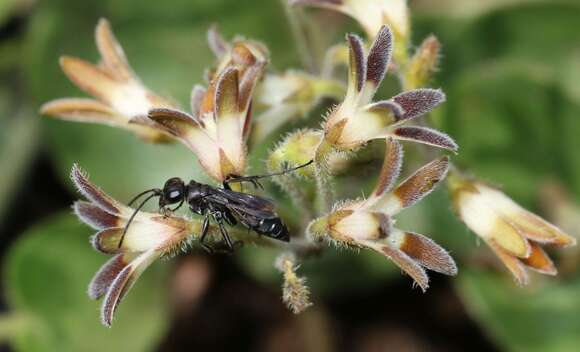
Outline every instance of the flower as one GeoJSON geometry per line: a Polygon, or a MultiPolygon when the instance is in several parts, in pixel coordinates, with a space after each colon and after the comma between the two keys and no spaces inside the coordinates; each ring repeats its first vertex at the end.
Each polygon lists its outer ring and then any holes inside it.
{"type": "Polygon", "coordinates": [[[199,234],[201,227],[199,223],[182,218],[154,213],[138,212],[127,230],[120,248],[119,244],[126,225],[134,210],[119,203],[90,182],[87,175],[75,164],[70,175],[78,190],[90,201],[77,201],[73,206],[76,214],[81,220],[98,231],[92,238],[93,247],[102,253],[114,255],[111,259],[105,263],[90,282],[88,292],[90,298],[98,299],[104,296],[101,312],[101,320],[104,325],[110,326],[119,303],[126,295],[132,286],[147,267],[161,257],[175,252],[188,246],[188,238],[192,233],[199,234]]]}
{"type": "Polygon", "coordinates": [[[131,131],[149,142],[165,142],[169,140],[167,135],[163,131],[147,126],[136,125],[130,123],[131,119],[137,116],[145,116],[151,108],[171,107],[175,106],[170,101],[155,94],[145,87],[133,71],[121,47],[112,32],[109,22],[104,19],[100,19],[96,28],[95,36],[98,49],[101,55],[101,63],[95,65],[81,59],[66,56],[60,57],[60,64],[64,72],[71,81],[81,89],[97,99],[81,98],[62,98],[45,103],[40,109],[40,113],[67,120],[80,122],[97,123],[126,129],[131,131]]]}
{"type": "Polygon", "coordinates": [[[390,137],[387,141],[387,151],[377,185],[369,198],[336,204],[333,210],[327,215],[311,222],[308,228],[309,235],[316,240],[325,239],[340,246],[371,249],[389,258],[414,279],[424,292],[428,288],[429,279],[424,268],[448,275],[456,275],[457,270],[456,264],[446,251],[432,240],[420,234],[404,231],[395,227],[393,217],[402,210],[415,204],[432,191],[439,182],[444,179],[448,169],[448,157],[443,157],[435,160],[424,166],[392,190],[394,184],[399,175],[402,163],[402,146],[390,137]]]}
{"type": "Polygon", "coordinates": [[[450,137],[443,133],[429,128],[416,126],[400,126],[405,122],[417,118],[433,109],[445,100],[445,95],[441,90],[429,89],[417,89],[404,92],[390,99],[371,103],[372,99],[384,77],[391,57],[392,45],[392,36],[390,30],[384,25],[379,32],[367,55],[365,55],[361,39],[353,34],[348,34],[347,38],[350,48],[350,60],[347,92],[343,102],[331,111],[324,124],[325,133],[323,146],[329,146],[340,151],[351,151],[363,145],[370,140],[391,137],[395,139],[412,141],[434,146],[457,152],[458,146],[450,137]]]}
{"type": "Polygon", "coordinates": [[[474,232],[485,241],[510,271],[519,285],[524,285],[530,282],[526,268],[530,268],[547,275],[557,275],[557,270],[551,260],[542,248],[543,244],[561,247],[575,245],[577,240],[565,233],[555,226],[521,207],[501,191],[482,182],[464,177],[455,171],[450,177],[448,182],[451,193],[455,211],[464,223],[474,232]]]}
{"type": "MultiPolygon", "coordinates": [[[[409,13],[407,4],[407,0],[288,0],[291,5],[305,5],[325,8],[343,13],[351,17],[357,21],[365,31],[369,38],[375,38],[380,32],[383,25],[387,25],[391,27],[394,33],[397,42],[402,43],[400,50],[401,57],[405,57],[406,45],[410,32],[410,28],[409,13]]],[[[398,60],[399,55],[395,54],[398,60]]]]}
{"type": "Polygon", "coordinates": [[[311,75],[301,71],[293,70],[289,70],[281,74],[267,74],[260,85],[257,94],[257,103],[266,107],[265,111],[256,117],[256,122],[252,136],[255,141],[263,140],[267,136],[292,118],[300,117],[305,118],[309,112],[317,106],[323,98],[330,98],[339,99],[344,93],[344,87],[342,83],[334,80],[326,79],[311,75]]]}
{"type": "Polygon", "coordinates": [[[252,41],[236,40],[231,45],[224,42],[215,29],[211,29],[208,36],[211,46],[219,60],[217,69],[209,74],[210,82],[207,89],[199,85],[194,86],[191,95],[191,114],[173,108],[156,108],[149,110],[147,117],[133,119],[135,123],[144,126],[149,126],[162,130],[178,139],[193,151],[207,174],[218,181],[222,181],[231,175],[244,175],[247,153],[245,141],[249,132],[251,112],[251,99],[254,88],[268,61],[266,49],[260,44],[252,41]]]}

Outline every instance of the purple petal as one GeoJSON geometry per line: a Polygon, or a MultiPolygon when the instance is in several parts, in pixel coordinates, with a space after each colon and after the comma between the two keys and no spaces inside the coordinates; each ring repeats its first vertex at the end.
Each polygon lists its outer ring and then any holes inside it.
{"type": "Polygon", "coordinates": [[[437,147],[457,152],[458,146],[451,137],[439,131],[425,127],[409,126],[405,126],[394,129],[394,138],[402,140],[412,141],[437,147]]]}
{"type": "Polygon", "coordinates": [[[179,110],[164,108],[155,108],[148,111],[148,118],[155,122],[164,129],[164,130],[172,135],[179,137],[184,137],[189,129],[194,128],[198,128],[198,124],[203,125],[191,115],[179,110]]]}
{"type": "Polygon", "coordinates": [[[230,48],[230,45],[224,40],[219,31],[217,25],[213,24],[210,28],[207,33],[207,38],[209,46],[212,51],[217,58],[220,59],[225,55],[226,55],[230,48]]]}
{"type": "Polygon", "coordinates": [[[406,120],[413,119],[433,110],[437,106],[445,101],[445,95],[441,90],[429,89],[425,88],[423,89],[418,89],[404,92],[392,98],[397,103],[404,109],[405,113],[401,119],[401,120],[406,120]]]}
{"type": "Polygon", "coordinates": [[[200,114],[202,102],[207,92],[206,88],[200,85],[195,85],[191,92],[191,96],[190,100],[192,115],[199,123],[201,120],[200,114]]]}
{"type": "Polygon", "coordinates": [[[116,201],[101,190],[97,186],[90,182],[85,172],[75,163],[72,168],[71,173],[71,178],[74,183],[81,194],[101,208],[112,214],[120,214],[119,204],[116,201]]]}
{"type": "Polygon", "coordinates": [[[118,226],[119,221],[119,217],[106,211],[91,203],[83,201],[76,201],[73,206],[73,210],[79,219],[88,225],[97,230],[114,227],[118,226]]]}
{"type": "Polygon", "coordinates": [[[360,37],[354,34],[350,33],[346,36],[350,48],[349,53],[349,80],[348,85],[349,89],[355,88],[356,92],[360,92],[363,88],[366,77],[366,60],[363,47],[363,43],[360,37]]]}
{"type": "Polygon", "coordinates": [[[113,257],[103,265],[95,275],[91,281],[88,288],[88,294],[90,298],[96,300],[103,296],[107,291],[115,278],[123,268],[127,266],[131,260],[135,258],[136,254],[118,254],[113,257]]]}
{"type": "Polygon", "coordinates": [[[110,327],[112,323],[114,315],[119,304],[145,269],[155,260],[160,256],[154,249],[141,254],[137,257],[121,270],[109,286],[101,309],[101,320],[104,325],[110,327]]]}
{"type": "Polygon", "coordinates": [[[368,105],[366,109],[368,111],[380,114],[384,116],[393,116],[396,122],[397,121],[401,120],[404,116],[405,111],[400,105],[395,102],[391,100],[382,100],[384,101],[379,101],[372,104],[368,105]]]}
{"type": "Polygon", "coordinates": [[[391,59],[392,53],[392,34],[390,30],[387,26],[382,26],[369,52],[367,63],[367,67],[366,80],[372,83],[375,87],[379,86],[383,79],[387,70],[388,65],[391,59]]]}

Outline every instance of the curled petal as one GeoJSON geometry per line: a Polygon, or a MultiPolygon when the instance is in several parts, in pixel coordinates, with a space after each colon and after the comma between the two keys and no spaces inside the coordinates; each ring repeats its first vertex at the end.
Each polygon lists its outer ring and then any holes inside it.
{"type": "Polygon", "coordinates": [[[231,116],[237,117],[237,113],[239,112],[238,97],[238,90],[239,86],[238,77],[238,70],[233,68],[229,68],[222,72],[217,81],[215,91],[215,97],[214,112],[217,119],[230,117],[231,116]]]}
{"type": "Polygon", "coordinates": [[[112,323],[114,315],[119,304],[142,273],[152,262],[159,258],[160,254],[154,250],[149,250],[149,251],[142,253],[121,270],[110,285],[105,296],[101,310],[101,320],[104,325],[110,327],[112,323]]]}
{"type": "Polygon", "coordinates": [[[76,164],[74,164],[71,171],[71,178],[78,190],[88,199],[104,210],[112,214],[121,214],[124,207],[122,206],[115,200],[98,188],[97,186],[90,182],[85,172],[76,164]]]}
{"type": "Polygon", "coordinates": [[[444,102],[446,98],[444,93],[438,89],[432,89],[422,88],[401,93],[392,99],[403,108],[405,112],[399,120],[400,121],[413,119],[431,111],[437,106],[444,102]]]}
{"type": "Polygon", "coordinates": [[[405,112],[403,108],[397,103],[391,100],[385,100],[377,102],[368,105],[365,109],[369,112],[379,114],[379,115],[392,118],[392,123],[401,120],[404,116],[405,112]]]}
{"type": "Polygon", "coordinates": [[[425,127],[407,126],[396,128],[393,132],[393,137],[402,140],[411,141],[429,145],[449,150],[455,152],[458,150],[458,146],[451,137],[439,131],[425,127]]]}
{"type": "Polygon", "coordinates": [[[78,201],[73,204],[73,209],[78,218],[86,224],[97,230],[100,230],[108,228],[115,227],[119,226],[120,221],[119,216],[110,213],[91,203],[83,201],[78,201]]]}
{"type": "Polygon", "coordinates": [[[91,299],[96,300],[103,296],[107,292],[113,281],[118,275],[120,271],[128,265],[138,254],[136,253],[125,253],[116,255],[104,264],[95,275],[88,286],[88,294],[91,299]]]}
{"type": "Polygon", "coordinates": [[[313,6],[324,7],[332,9],[335,9],[343,4],[343,0],[290,0],[287,2],[291,5],[304,5],[313,6]]]}
{"type": "Polygon", "coordinates": [[[382,81],[386,73],[392,54],[392,46],[393,44],[392,33],[387,26],[382,26],[377,35],[373,44],[370,49],[367,61],[366,78],[367,83],[373,88],[366,94],[369,99],[373,96],[377,88],[382,81]]]}
{"type": "Polygon", "coordinates": [[[149,110],[148,114],[148,118],[160,125],[169,133],[177,137],[184,138],[186,137],[190,129],[198,129],[198,123],[194,117],[182,111],[168,108],[157,108],[149,110]]]}
{"type": "Polygon", "coordinates": [[[104,229],[100,231],[93,236],[91,240],[92,246],[98,251],[107,254],[114,254],[127,251],[126,241],[123,241],[122,249],[118,246],[124,230],[124,227],[116,227],[114,228],[110,228],[104,229]]]}

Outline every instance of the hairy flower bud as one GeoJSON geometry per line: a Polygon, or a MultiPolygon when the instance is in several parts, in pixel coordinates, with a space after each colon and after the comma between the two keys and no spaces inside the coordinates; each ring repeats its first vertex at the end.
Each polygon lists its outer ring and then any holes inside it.
{"type": "Polygon", "coordinates": [[[279,75],[271,74],[266,75],[257,92],[257,103],[266,107],[265,111],[256,117],[256,123],[253,132],[253,139],[258,142],[262,140],[278,128],[292,119],[297,118],[303,118],[307,117],[309,112],[316,107],[323,98],[333,98],[337,100],[341,98],[344,93],[344,87],[342,83],[334,80],[320,78],[300,71],[289,70],[284,73],[279,75]]]}

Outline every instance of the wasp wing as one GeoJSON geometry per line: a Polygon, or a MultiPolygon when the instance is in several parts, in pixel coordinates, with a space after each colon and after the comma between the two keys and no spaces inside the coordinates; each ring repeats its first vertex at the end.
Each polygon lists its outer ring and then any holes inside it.
{"type": "Polygon", "coordinates": [[[245,208],[249,210],[259,211],[271,213],[274,213],[275,206],[273,202],[266,198],[241,192],[237,192],[225,189],[218,189],[213,190],[213,194],[209,195],[207,198],[228,207],[235,207],[241,210],[245,208]]]}

